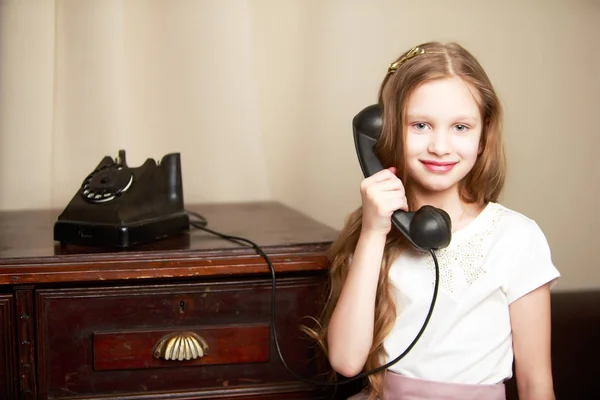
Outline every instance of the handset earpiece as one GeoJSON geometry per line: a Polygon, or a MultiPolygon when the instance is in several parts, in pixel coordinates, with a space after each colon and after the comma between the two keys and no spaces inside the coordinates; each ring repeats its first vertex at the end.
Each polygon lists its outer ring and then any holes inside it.
{"type": "MultiPolygon", "coordinates": [[[[400,210],[395,211],[392,216],[392,223],[416,247],[425,250],[432,250],[444,248],[450,244],[451,236],[451,220],[449,216],[444,210],[427,205],[414,212],[407,212],[400,210]]],[[[374,151],[374,146],[382,131],[383,123],[383,107],[379,104],[373,104],[360,111],[353,119],[353,126],[354,140],[358,158],[364,176],[368,177],[382,170],[383,166],[374,151]]]]}

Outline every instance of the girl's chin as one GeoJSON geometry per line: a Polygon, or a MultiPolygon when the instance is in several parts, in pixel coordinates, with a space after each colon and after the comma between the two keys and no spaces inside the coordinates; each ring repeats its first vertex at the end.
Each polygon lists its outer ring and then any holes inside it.
{"type": "Polygon", "coordinates": [[[424,181],[426,182],[413,181],[415,185],[418,192],[423,192],[423,194],[433,195],[436,194],[442,194],[447,192],[456,190],[459,182],[438,182],[424,181]]]}

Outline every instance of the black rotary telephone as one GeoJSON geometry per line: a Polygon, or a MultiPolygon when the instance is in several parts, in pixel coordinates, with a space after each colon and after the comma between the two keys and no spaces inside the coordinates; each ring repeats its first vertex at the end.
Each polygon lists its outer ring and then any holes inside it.
{"type": "Polygon", "coordinates": [[[93,171],[83,181],[79,189],[55,223],[54,228],[54,240],[66,244],[126,248],[181,234],[189,230],[190,220],[184,208],[180,153],[167,154],[158,163],[149,157],[140,167],[132,168],[127,165],[125,150],[120,150],[116,159],[105,156],[93,171]]]}
{"type": "MultiPolygon", "coordinates": [[[[415,212],[406,212],[402,210],[395,211],[392,216],[392,223],[415,247],[425,250],[441,249],[448,246],[451,239],[451,219],[445,211],[426,204],[415,212]]],[[[374,146],[382,131],[383,121],[383,110],[381,104],[373,104],[360,111],[353,119],[354,140],[358,158],[364,175],[368,177],[382,170],[383,166],[374,151],[374,146]]]]}

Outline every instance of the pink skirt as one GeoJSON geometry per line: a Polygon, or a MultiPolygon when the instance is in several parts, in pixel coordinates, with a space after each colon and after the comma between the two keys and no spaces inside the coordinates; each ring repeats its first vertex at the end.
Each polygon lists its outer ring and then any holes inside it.
{"type": "MultiPolygon", "coordinates": [[[[438,382],[424,380],[406,377],[386,370],[384,381],[383,394],[382,400],[506,400],[505,387],[504,383],[492,384],[462,384],[438,382]]],[[[347,400],[362,400],[368,398],[368,394],[360,393],[351,397],[347,400]]]]}

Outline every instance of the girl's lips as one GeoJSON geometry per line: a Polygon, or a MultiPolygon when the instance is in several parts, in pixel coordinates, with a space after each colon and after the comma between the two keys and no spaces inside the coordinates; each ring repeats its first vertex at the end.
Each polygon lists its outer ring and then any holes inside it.
{"type": "Polygon", "coordinates": [[[443,173],[451,171],[453,168],[458,162],[442,162],[436,161],[420,160],[421,162],[429,171],[434,172],[441,172],[443,173]]]}

